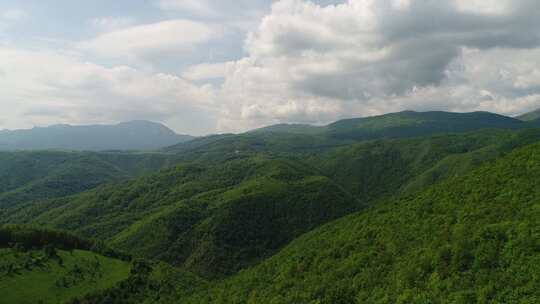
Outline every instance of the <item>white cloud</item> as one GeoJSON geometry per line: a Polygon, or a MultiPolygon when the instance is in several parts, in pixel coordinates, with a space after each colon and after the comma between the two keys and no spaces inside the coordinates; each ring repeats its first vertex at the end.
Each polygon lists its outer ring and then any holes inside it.
{"type": "Polygon", "coordinates": [[[193,50],[193,47],[208,41],[220,34],[220,27],[188,20],[170,20],[151,24],[135,26],[102,34],[92,40],[79,43],[78,48],[91,51],[100,55],[113,57],[146,56],[159,54],[165,52],[188,52],[193,50]]]}
{"type": "Polygon", "coordinates": [[[159,73],[149,73],[125,66],[106,67],[87,62],[75,56],[64,53],[45,51],[32,51],[16,49],[0,48],[0,57],[4,59],[0,61],[0,107],[5,110],[0,112],[0,120],[5,123],[0,128],[13,128],[60,123],[83,123],[114,122],[135,119],[149,119],[167,122],[179,131],[197,133],[215,130],[215,125],[205,125],[213,113],[213,89],[208,86],[196,86],[174,75],[159,73]],[[195,118],[203,120],[200,124],[196,125],[195,118]]]}
{"type": "Polygon", "coordinates": [[[246,42],[248,56],[228,65],[219,96],[222,113],[220,127],[226,130],[238,130],[279,122],[304,122],[321,123],[345,117],[370,115],[407,109],[426,110],[436,109],[462,111],[487,110],[507,114],[516,114],[524,108],[535,108],[540,90],[536,85],[537,72],[531,62],[539,62],[540,33],[536,30],[540,24],[540,13],[534,0],[505,1],[472,1],[462,8],[453,0],[444,1],[400,0],[350,0],[342,4],[323,6],[304,0],[282,0],[273,4],[271,13],[262,19],[257,29],[250,34],[246,42]]]}
{"type": "Polygon", "coordinates": [[[208,64],[208,63],[196,65],[190,67],[185,70],[182,75],[185,78],[194,81],[209,80],[213,79],[224,78],[227,73],[227,69],[231,69],[234,64],[232,61],[227,63],[222,63],[208,64]]]}
{"type": "MultiPolygon", "coordinates": [[[[285,122],[326,123],[340,118],[378,114],[408,109],[465,111],[484,110],[513,115],[540,107],[540,72],[536,62],[540,62],[540,13],[537,0],[436,0],[316,0],[240,0],[232,2],[217,0],[155,0],[165,16],[200,20],[177,19],[135,26],[132,18],[98,18],[89,22],[101,33],[94,39],[77,43],[74,51],[32,51],[0,47],[0,106],[11,111],[0,112],[0,127],[64,122],[71,123],[107,122],[138,118],[170,121],[179,131],[199,133],[209,132],[240,131],[268,124],[285,122]],[[246,38],[242,56],[236,46],[246,29],[252,31],[246,38]],[[158,71],[175,71],[189,65],[179,76],[158,71]],[[215,58],[222,58],[223,63],[215,63],[215,58]],[[108,64],[89,63],[102,60],[108,64]],[[205,81],[208,85],[194,85],[205,81]]],[[[0,11],[0,29],[6,21],[0,11]]],[[[59,48],[69,48],[70,43],[64,43],[59,48]]]]}

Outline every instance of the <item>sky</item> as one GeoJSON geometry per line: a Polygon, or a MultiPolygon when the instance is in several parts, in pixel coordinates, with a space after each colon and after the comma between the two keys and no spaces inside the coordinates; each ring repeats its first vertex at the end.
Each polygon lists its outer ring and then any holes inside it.
{"type": "Polygon", "coordinates": [[[345,118],[369,116],[405,110],[488,111],[512,116],[540,108],[540,3],[536,0],[224,0],[104,0],[84,1],[62,0],[0,0],[0,129],[15,129],[56,124],[100,124],[142,119],[161,122],[180,133],[198,135],[243,131],[275,123],[299,123],[322,124],[345,118]]]}

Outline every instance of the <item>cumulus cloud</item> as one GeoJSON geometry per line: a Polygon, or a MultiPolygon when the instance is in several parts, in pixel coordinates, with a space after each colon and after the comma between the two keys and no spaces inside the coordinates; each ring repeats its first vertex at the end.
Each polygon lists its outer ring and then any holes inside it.
{"type": "Polygon", "coordinates": [[[224,78],[227,73],[227,69],[233,68],[234,64],[233,62],[227,62],[225,63],[205,63],[196,65],[189,67],[183,72],[182,76],[187,79],[194,81],[200,81],[216,79],[220,78],[224,78]]]}
{"type": "MultiPolygon", "coordinates": [[[[540,62],[540,7],[537,0],[311,0],[240,0],[233,3],[219,0],[154,0],[165,16],[177,18],[144,25],[134,25],[134,18],[95,18],[89,23],[100,31],[96,38],[76,43],[71,51],[47,51],[0,48],[0,105],[12,112],[0,112],[0,127],[17,125],[16,121],[23,121],[25,125],[64,122],[104,122],[140,118],[168,121],[180,131],[198,133],[241,131],[273,123],[296,122],[321,124],[342,118],[372,115],[408,109],[418,110],[489,111],[512,115],[540,107],[540,70],[535,63],[540,62]],[[236,50],[238,43],[248,29],[243,52],[236,50]],[[217,59],[212,54],[226,52],[217,59]],[[234,57],[227,54],[234,47],[234,57]]],[[[4,12],[0,12],[0,28],[7,20],[4,12]]],[[[11,12],[11,20],[18,15],[11,12]]]]}
{"type": "Polygon", "coordinates": [[[208,132],[215,129],[210,118],[213,112],[213,89],[208,86],[196,86],[176,76],[162,73],[149,73],[125,66],[106,67],[87,62],[78,57],[68,53],[0,48],[0,57],[4,59],[0,61],[0,87],[2,91],[0,105],[5,110],[0,112],[0,121],[4,121],[3,127],[29,127],[35,125],[47,125],[57,123],[93,123],[114,122],[135,119],[149,119],[167,122],[178,130],[195,133],[208,132]],[[199,125],[193,119],[199,119],[199,125]]]}
{"type": "Polygon", "coordinates": [[[416,0],[350,0],[341,4],[323,6],[307,0],[282,0],[273,4],[271,12],[263,18],[257,29],[250,34],[245,45],[248,56],[228,65],[220,95],[228,116],[220,121],[222,128],[252,127],[274,122],[299,121],[319,123],[343,117],[375,114],[406,109],[442,109],[462,111],[487,110],[514,115],[521,109],[534,107],[538,101],[537,70],[530,62],[538,62],[540,39],[540,14],[537,1],[531,0],[434,1],[416,0]]]}
{"type": "Polygon", "coordinates": [[[184,52],[192,50],[193,47],[206,42],[214,38],[221,33],[219,26],[187,20],[170,20],[151,24],[139,25],[105,33],[91,40],[82,42],[77,45],[79,49],[87,50],[103,56],[118,57],[123,57],[136,56],[141,57],[158,55],[164,52],[184,52]]]}

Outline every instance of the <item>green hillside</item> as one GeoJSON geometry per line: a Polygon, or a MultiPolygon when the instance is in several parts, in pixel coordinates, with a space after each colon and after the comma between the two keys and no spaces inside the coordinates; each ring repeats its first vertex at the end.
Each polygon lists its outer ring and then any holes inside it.
{"type": "Polygon", "coordinates": [[[512,153],[498,160],[487,164],[467,175],[442,182],[414,195],[382,202],[366,210],[324,226],[299,238],[278,254],[256,267],[241,273],[187,299],[183,299],[182,303],[536,303],[540,301],[540,267],[540,204],[540,191],[536,182],[540,172],[540,143],[512,153]]]}
{"type": "Polygon", "coordinates": [[[104,290],[95,291],[91,293],[80,296],[66,303],[73,304],[91,304],[114,303],[131,304],[129,303],[145,304],[168,303],[178,303],[179,299],[183,298],[192,294],[196,291],[202,291],[208,288],[208,282],[188,272],[180,270],[162,262],[153,262],[142,260],[138,260],[133,263],[128,280],[123,281],[111,288],[104,290]]]}
{"type": "Polygon", "coordinates": [[[17,226],[0,226],[0,290],[1,296],[0,303],[63,303],[76,297],[93,292],[105,290],[128,278],[131,266],[127,256],[109,249],[101,244],[79,238],[68,233],[17,226]]]}
{"type": "Polygon", "coordinates": [[[439,135],[408,139],[397,139],[366,141],[327,150],[307,158],[307,162],[316,167],[328,177],[343,187],[357,199],[369,203],[384,197],[414,192],[439,181],[452,177],[463,175],[487,161],[492,160],[516,148],[540,141],[540,130],[532,129],[521,131],[489,130],[461,134],[439,135]]]}
{"type": "Polygon", "coordinates": [[[427,112],[404,111],[376,116],[341,120],[325,126],[316,126],[293,124],[281,124],[270,126],[252,131],[251,133],[276,133],[314,135],[343,140],[359,140],[387,138],[403,138],[448,133],[456,133],[484,129],[514,129],[528,127],[521,120],[486,112],[457,113],[437,111],[427,112]]]}
{"type": "Polygon", "coordinates": [[[165,151],[179,153],[184,161],[191,161],[196,160],[205,161],[223,159],[224,155],[269,152],[287,157],[317,153],[327,150],[367,141],[393,139],[403,139],[450,134],[456,134],[489,130],[509,131],[524,129],[533,129],[539,127],[537,124],[524,122],[513,118],[485,112],[463,113],[437,112],[420,112],[407,111],[372,117],[342,120],[326,126],[318,127],[303,125],[276,125],[237,135],[228,134],[205,137],[188,142],[169,147],[165,151]]]}
{"type": "MultiPolygon", "coordinates": [[[[296,237],[322,224],[361,209],[383,198],[416,191],[444,179],[461,175],[506,152],[539,139],[540,132],[535,130],[516,132],[502,131],[484,131],[458,135],[441,135],[423,138],[371,141],[335,148],[317,149],[295,153],[278,145],[268,151],[246,150],[239,154],[230,151],[231,143],[224,145],[216,143],[194,153],[197,157],[188,163],[148,176],[118,184],[111,184],[71,197],[60,198],[29,205],[6,215],[2,221],[9,223],[32,223],[74,231],[86,237],[96,237],[124,250],[142,257],[159,259],[190,270],[207,277],[222,276],[256,264],[287,244],[296,237]]],[[[247,143],[241,140],[238,145],[247,143]]]]}
{"type": "Polygon", "coordinates": [[[301,134],[321,134],[325,132],[327,128],[323,126],[321,127],[303,124],[276,124],[278,125],[273,125],[257,129],[249,132],[252,133],[280,133],[301,134]]]}
{"type": "Polygon", "coordinates": [[[450,176],[464,173],[482,163],[514,148],[540,140],[540,131],[532,129],[522,131],[500,130],[485,130],[466,133],[399,139],[386,139],[359,141],[339,141],[306,135],[269,133],[263,134],[249,134],[223,137],[201,145],[192,146],[182,151],[178,158],[186,162],[203,163],[220,163],[235,157],[264,154],[269,154],[307,164],[318,172],[340,185],[362,202],[368,203],[385,195],[392,195],[403,189],[410,191],[430,184],[450,176]]]}
{"type": "Polygon", "coordinates": [[[102,184],[134,177],[146,173],[152,172],[171,165],[174,161],[174,156],[168,154],[150,153],[97,153],[37,151],[35,152],[0,152],[0,209],[14,206],[18,204],[35,200],[42,200],[74,194],[90,189],[102,184]]]}
{"type": "Polygon", "coordinates": [[[401,138],[431,135],[435,134],[464,132],[482,129],[514,129],[526,127],[522,121],[504,116],[486,112],[461,113],[439,112],[425,112],[403,111],[405,112],[393,113],[373,117],[343,120],[329,125],[327,133],[331,137],[342,139],[348,139],[361,140],[379,138],[401,138]]]}
{"type": "MultiPolygon", "coordinates": [[[[536,190],[532,189],[537,171],[536,153],[540,151],[540,131],[531,124],[489,113],[402,112],[377,117],[342,121],[315,130],[303,125],[282,125],[237,135],[227,134],[200,138],[165,149],[163,153],[18,152],[0,154],[0,223],[28,224],[65,230],[96,242],[54,231],[19,233],[6,238],[0,228],[0,241],[7,260],[16,261],[19,250],[26,260],[38,259],[52,248],[66,261],[76,253],[73,263],[85,273],[80,287],[102,275],[115,280],[88,288],[88,293],[75,289],[53,289],[54,296],[76,303],[252,303],[519,303],[535,302],[537,294],[529,286],[538,259],[538,232],[535,225],[536,190]],[[104,265],[119,263],[127,266],[126,275],[100,268],[94,273],[86,261],[91,257],[104,265]],[[121,262],[132,256],[137,259],[131,263],[121,262]]],[[[56,275],[50,282],[67,276],[69,271],[57,266],[54,258],[41,262],[56,275]]],[[[34,268],[16,284],[31,280],[39,268],[34,268]]]]}
{"type": "Polygon", "coordinates": [[[48,303],[63,303],[75,297],[111,287],[123,280],[128,278],[130,268],[129,263],[106,257],[87,251],[75,250],[71,252],[58,250],[54,257],[49,257],[42,251],[33,251],[19,252],[13,249],[0,249],[0,292],[2,296],[0,303],[19,303],[23,304],[48,303]]]}
{"type": "Polygon", "coordinates": [[[325,177],[313,173],[309,167],[290,161],[260,156],[233,159],[221,165],[208,167],[192,165],[181,166],[129,182],[107,186],[76,196],[53,200],[30,206],[4,219],[9,222],[30,223],[50,226],[76,232],[88,237],[96,237],[143,257],[156,257],[210,276],[232,272],[243,266],[252,264],[276,251],[295,237],[321,224],[350,213],[359,208],[358,203],[337,185],[325,177]]]}
{"type": "Polygon", "coordinates": [[[251,149],[275,149],[281,151],[285,148],[298,151],[309,149],[343,145],[359,141],[396,138],[408,138],[441,134],[470,132],[485,129],[499,129],[512,130],[538,127],[537,125],[526,123],[520,120],[487,112],[459,113],[443,112],[423,112],[406,111],[376,116],[341,120],[326,126],[316,126],[293,124],[279,124],[258,129],[239,135],[228,134],[203,137],[163,149],[168,152],[179,152],[183,153],[233,143],[236,150],[243,151],[247,146],[251,149]]]}

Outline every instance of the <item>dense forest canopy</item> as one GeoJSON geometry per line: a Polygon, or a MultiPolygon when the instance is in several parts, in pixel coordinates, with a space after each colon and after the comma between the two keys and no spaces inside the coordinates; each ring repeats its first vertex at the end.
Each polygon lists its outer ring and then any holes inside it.
{"type": "Polygon", "coordinates": [[[46,303],[358,303],[535,303],[540,299],[536,289],[540,250],[537,180],[540,173],[540,131],[535,124],[488,113],[401,112],[367,119],[345,120],[322,128],[303,125],[278,125],[238,135],[230,134],[199,138],[155,152],[75,152],[33,151],[0,153],[0,252],[5,262],[0,263],[0,290],[12,299],[27,293],[13,286],[35,284],[27,299],[41,299],[46,303]]]}

